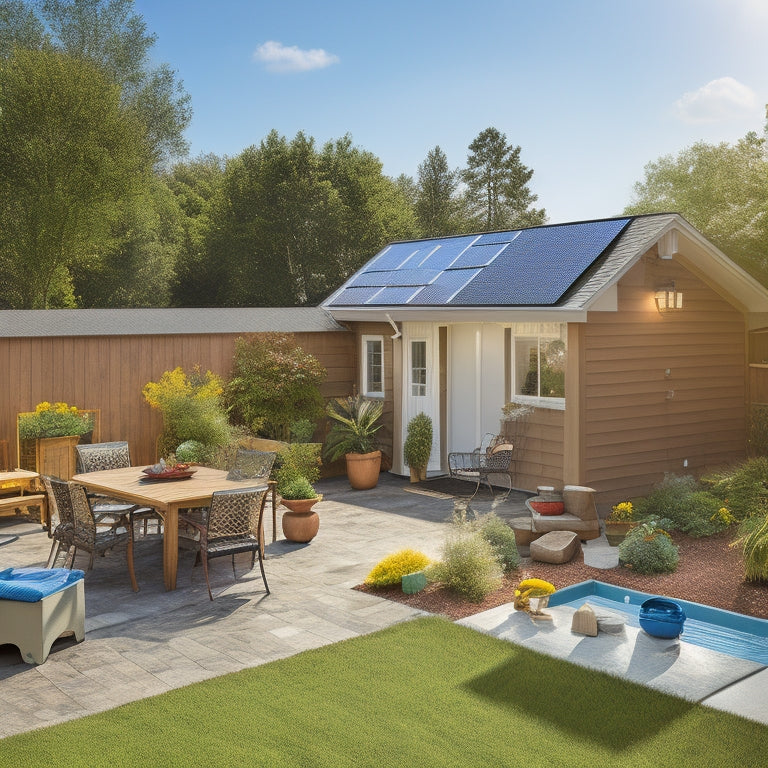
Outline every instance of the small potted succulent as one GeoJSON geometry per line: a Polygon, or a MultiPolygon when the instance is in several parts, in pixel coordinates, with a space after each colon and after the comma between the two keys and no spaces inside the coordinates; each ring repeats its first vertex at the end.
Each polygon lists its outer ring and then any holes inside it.
{"type": "Polygon", "coordinates": [[[624,539],[628,531],[636,525],[634,518],[634,509],[631,501],[627,501],[616,504],[612,507],[612,511],[604,521],[605,532],[608,543],[612,546],[618,546],[624,539]]]}
{"type": "Polygon", "coordinates": [[[287,508],[282,517],[282,528],[286,539],[296,542],[305,543],[311,540],[317,533],[319,529],[319,515],[311,509],[317,503],[322,500],[322,495],[317,494],[312,485],[306,477],[298,476],[285,482],[280,491],[282,505],[287,508]]]}
{"type": "Polygon", "coordinates": [[[411,482],[417,482],[421,480],[426,480],[427,467],[431,453],[433,434],[432,419],[424,412],[418,414],[409,421],[407,429],[407,436],[403,448],[403,454],[405,462],[410,468],[411,482]]]}

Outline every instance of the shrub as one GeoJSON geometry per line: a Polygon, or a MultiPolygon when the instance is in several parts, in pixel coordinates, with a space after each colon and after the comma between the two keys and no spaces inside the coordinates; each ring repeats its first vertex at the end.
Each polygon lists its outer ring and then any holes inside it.
{"type": "Polygon", "coordinates": [[[283,491],[287,483],[299,477],[305,478],[311,483],[316,482],[320,475],[320,445],[309,443],[293,443],[282,449],[277,455],[275,468],[273,472],[274,477],[277,482],[277,492],[284,496],[283,491]]]}
{"type": "Polygon", "coordinates": [[[180,366],[171,371],[165,371],[157,382],[147,382],[142,391],[147,402],[162,412],[164,427],[159,446],[160,455],[168,455],[182,442],[193,440],[203,444],[212,451],[216,446],[223,446],[230,442],[232,433],[222,399],[223,383],[220,377],[210,371],[203,374],[197,367],[188,376],[180,366]]]}
{"type": "Polygon", "coordinates": [[[738,522],[753,516],[765,514],[768,510],[768,457],[760,456],[704,477],[703,481],[713,495],[717,497],[738,522]]]}
{"type": "Polygon", "coordinates": [[[501,568],[491,545],[478,532],[456,526],[448,536],[442,550],[442,560],[431,567],[428,574],[430,580],[440,582],[450,589],[466,597],[473,602],[481,602],[484,597],[501,586],[501,568]]]}
{"type": "Polygon", "coordinates": [[[742,524],[742,537],[734,543],[742,547],[744,560],[745,574],[746,581],[768,581],[768,515],[764,516],[755,515],[742,524]]]}
{"type": "Polygon", "coordinates": [[[20,439],[31,439],[51,437],[74,436],[82,436],[94,428],[93,415],[82,412],[75,406],[71,406],[63,402],[50,403],[45,401],[37,404],[34,414],[26,414],[18,418],[18,433],[20,439]]]}
{"type": "Polygon", "coordinates": [[[426,555],[418,551],[410,549],[404,549],[386,557],[377,564],[365,579],[365,584],[372,586],[386,586],[400,584],[402,576],[421,571],[432,562],[426,555]]]}
{"type": "Polygon", "coordinates": [[[635,518],[654,518],[663,517],[670,521],[673,528],[696,537],[711,535],[725,528],[725,517],[718,512],[723,505],[722,501],[709,491],[703,490],[692,476],[668,476],[664,481],[655,487],[648,497],[635,500],[635,518]]]}
{"type": "Polygon", "coordinates": [[[427,466],[432,451],[433,430],[431,417],[422,412],[413,417],[409,422],[407,428],[407,436],[403,448],[403,454],[406,465],[414,469],[418,469],[427,466]]]}
{"type": "Polygon", "coordinates": [[[195,440],[187,440],[178,446],[175,451],[175,456],[178,462],[197,463],[202,463],[208,457],[205,445],[195,440]]]}
{"type": "Polygon", "coordinates": [[[308,479],[304,477],[296,477],[285,483],[280,494],[282,497],[289,500],[312,499],[317,498],[317,493],[308,479]]]}
{"type": "Polygon", "coordinates": [[[619,556],[624,566],[643,574],[667,573],[676,570],[679,560],[678,549],[667,532],[660,528],[653,522],[644,523],[629,531],[624,540],[618,545],[619,556]]]}
{"type": "Polygon", "coordinates": [[[233,418],[259,434],[272,439],[288,440],[291,424],[303,419],[316,420],[323,414],[323,403],[319,388],[326,375],[326,370],[315,357],[303,351],[291,334],[265,333],[237,339],[231,377],[226,390],[226,398],[232,409],[233,418]]]}
{"type": "Polygon", "coordinates": [[[506,573],[516,570],[520,564],[520,557],[517,547],[514,531],[501,519],[492,513],[484,517],[481,521],[480,535],[491,545],[502,570],[506,573]]]}
{"type": "Polygon", "coordinates": [[[316,426],[315,422],[305,418],[303,418],[291,423],[290,428],[290,433],[291,441],[297,443],[307,443],[311,441],[315,431],[316,426]]]}

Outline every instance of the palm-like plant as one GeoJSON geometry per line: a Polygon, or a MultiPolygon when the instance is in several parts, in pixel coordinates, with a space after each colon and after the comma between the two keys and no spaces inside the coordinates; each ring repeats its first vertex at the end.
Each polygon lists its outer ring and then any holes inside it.
{"type": "Polygon", "coordinates": [[[383,402],[356,395],[343,398],[336,398],[328,403],[327,414],[335,422],[332,427],[325,442],[324,455],[328,461],[335,461],[350,453],[367,454],[377,449],[376,433],[383,425],[379,422],[383,412],[383,402]]]}

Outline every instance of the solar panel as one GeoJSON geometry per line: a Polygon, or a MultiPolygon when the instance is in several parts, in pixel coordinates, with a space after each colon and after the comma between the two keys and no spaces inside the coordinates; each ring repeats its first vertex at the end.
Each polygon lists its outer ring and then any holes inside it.
{"type": "Polygon", "coordinates": [[[385,305],[458,306],[550,306],[556,304],[630,222],[630,217],[572,224],[390,244],[351,278],[330,304],[334,306],[385,305]]]}
{"type": "Polygon", "coordinates": [[[480,273],[480,269],[458,269],[445,271],[439,276],[435,282],[423,288],[411,301],[410,305],[443,305],[448,303],[453,296],[480,273]]]}
{"type": "Polygon", "coordinates": [[[579,277],[609,245],[631,219],[617,219],[602,221],[522,230],[517,238],[474,280],[451,300],[451,305],[554,305],[579,277]]]}
{"type": "Polygon", "coordinates": [[[482,267],[489,265],[507,246],[505,242],[504,244],[473,245],[457,258],[455,262],[451,265],[451,268],[482,267]]]}

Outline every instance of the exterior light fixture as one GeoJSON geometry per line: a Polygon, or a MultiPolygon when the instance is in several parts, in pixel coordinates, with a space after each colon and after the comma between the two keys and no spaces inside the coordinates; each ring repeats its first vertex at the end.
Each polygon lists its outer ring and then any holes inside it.
{"type": "Polygon", "coordinates": [[[655,293],[655,301],[658,311],[663,314],[669,312],[681,310],[683,306],[683,297],[682,292],[676,290],[673,282],[672,284],[657,289],[655,293]]]}

